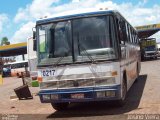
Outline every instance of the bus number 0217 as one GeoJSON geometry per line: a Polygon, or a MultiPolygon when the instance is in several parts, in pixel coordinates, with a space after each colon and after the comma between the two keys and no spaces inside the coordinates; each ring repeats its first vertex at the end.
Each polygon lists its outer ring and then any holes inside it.
{"type": "Polygon", "coordinates": [[[42,70],[42,75],[43,77],[50,76],[54,76],[55,72],[55,70],[42,70]]]}

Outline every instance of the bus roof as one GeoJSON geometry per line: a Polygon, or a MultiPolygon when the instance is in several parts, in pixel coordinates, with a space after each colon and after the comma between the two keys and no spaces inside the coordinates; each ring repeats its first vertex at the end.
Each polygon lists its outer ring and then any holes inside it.
{"type": "Polygon", "coordinates": [[[108,14],[112,14],[118,11],[114,10],[102,10],[96,11],[98,10],[94,11],[96,10],[88,10],[87,12],[85,11],[80,11],[82,12],[77,11],[76,13],[76,11],[72,11],[60,14],[58,14],[49,18],[47,18],[41,19],[37,21],[37,24],[41,24],[48,23],[53,21],[57,21],[69,19],[77,18],[81,17],[85,17],[94,15],[99,14],[99,15],[108,14]]]}

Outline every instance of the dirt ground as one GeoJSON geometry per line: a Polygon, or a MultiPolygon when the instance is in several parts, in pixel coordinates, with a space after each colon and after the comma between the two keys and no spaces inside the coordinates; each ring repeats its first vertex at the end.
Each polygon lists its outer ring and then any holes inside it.
{"type": "MultiPolygon", "coordinates": [[[[89,119],[95,120],[99,119],[101,120],[114,119],[121,120],[134,118],[134,120],[137,116],[131,116],[129,115],[144,115],[142,114],[156,115],[158,114],[155,119],[159,119],[160,120],[160,88],[160,59],[157,60],[141,62],[141,72],[138,80],[131,88],[128,93],[127,98],[127,103],[122,107],[117,107],[112,104],[114,103],[102,102],[96,102],[80,104],[72,104],[68,109],[64,111],[58,112],[53,109],[50,104],[44,104],[40,103],[39,97],[35,95],[39,90],[39,88],[35,87],[30,87],[30,91],[34,94],[33,99],[27,100],[10,99],[10,96],[15,96],[14,89],[22,85],[22,80],[19,78],[5,78],[4,80],[4,84],[0,86],[0,113],[2,114],[2,118],[6,116],[6,114],[9,115],[17,115],[19,119],[53,119],[58,119],[71,120],[78,119],[82,120],[89,119]]],[[[143,116],[138,116],[139,117],[145,117],[143,116]]]]}

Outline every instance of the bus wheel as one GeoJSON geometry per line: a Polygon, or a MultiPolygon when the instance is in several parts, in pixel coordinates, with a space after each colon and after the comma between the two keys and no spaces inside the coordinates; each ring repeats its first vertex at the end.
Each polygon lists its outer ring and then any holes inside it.
{"type": "Polygon", "coordinates": [[[64,110],[68,107],[69,103],[65,102],[67,103],[51,103],[52,107],[56,110],[59,111],[64,110]]]}
{"type": "Polygon", "coordinates": [[[117,105],[121,107],[126,103],[126,99],[127,89],[127,85],[126,80],[123,80],[122,87],[122,98],[121,99],[117,101],[117,105]]]}

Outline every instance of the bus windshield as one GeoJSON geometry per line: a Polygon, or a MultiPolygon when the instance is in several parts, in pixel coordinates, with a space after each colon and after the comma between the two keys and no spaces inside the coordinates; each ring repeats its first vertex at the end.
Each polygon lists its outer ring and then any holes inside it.
{"type": "Polygon", "coordinates": [[[147,46],[145,47],[145,51],[156,51],[156,46],[154,45],[152,46],[147,46]]]}
{"type": "Polygon", "coordinates": [[[37,26],[39,39],[38,37],[39,44],[38,49],[38,60],[40,65],[56,64],[57,62],[63,64],[63,63],[67,63],[82,62],[91,61],[90,57],[94,60],[107,60],[116,59],[117,57],[116,43],[114,21],[112,16],[98,16],[94,17],[90,17],[84,18],[74,19],[46,24],[37,26]]]}

